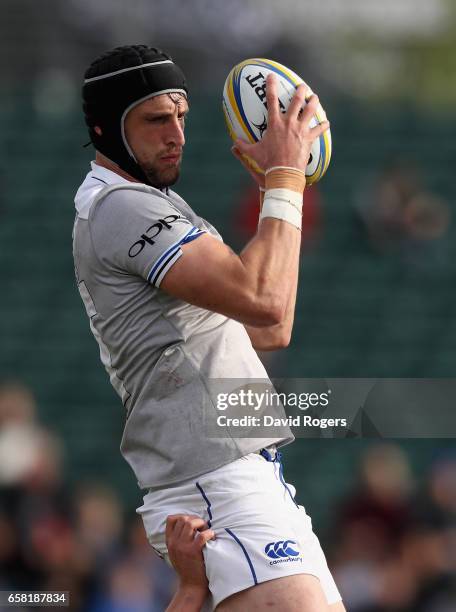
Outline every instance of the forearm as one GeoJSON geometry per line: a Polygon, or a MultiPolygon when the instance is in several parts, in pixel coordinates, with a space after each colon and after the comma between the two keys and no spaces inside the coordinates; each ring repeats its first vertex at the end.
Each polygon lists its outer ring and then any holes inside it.
{"type": "Polygon", "coordinates": [[[291,285],[283,321],[278,324],[265,327],[258,327],[247,325],[245,327],[253,346],[256,350],[269,351],[275,350],[287,347],[290,341],[294,320],[299,271],[299,252],[297,258],[297,265],[291,265],[293,271],[290,275],[291,285]]]}
{"type": "Polygon", "coordinates": [[[200,612],[206,598],[209,592],[208,589],[197,586],[191,586],[179,585],[178,591],[177,591],[165,612],[200,612]]]}
{"type": "Polygon", "coordinates": [[[260,221],[256,236],[239,255],[242,263],[256,273],[256,291],[260,300],[266,296],[280,304],[282,315],[277,324],[282,325],[287,321],[292,323],[296,295],[301,237],[301,218],[302,196],[305,185],[305,176],[295,169],[277,169],[266,175],[266,188],[260,202],[260,221]],[[263,207],[264,193],[267,196],[263,207]]]}
{"type": "Polygon", "coordinates": [[[295,306],[302,217],[303,192],[305,185],[305,172],[313,143],[330,125],[326,122],[311,128],[310,124],[318,105],[318,98],[313,96],[307,101],[305,86],[299,86],[286,113],[282,113],[279,107],[275,77],[271,74],[267,77],[266,94],[268,113],[268,128],[260,141],[256,143],[247,143],[239,139],[235,142],[236,157],[241,160],[253,160],[256,167],[265,169],[264,176],[256,182],[266,191],[257,234],[237,258],[233,260],[233,273],[226,276],[236,279],[234,289],[224,292],[224,302],[221,308],[216,300],[208,307],[241,322],[248,327],[271,329],[270,334],[291,329],[295,306]]]}
{"type": "Polygon", "coordinates": [[[269,302],[279,308],[281,313],[278,323],[283,323],[290,306],[294,307],[293,294],[296,290],[301,234],[297,228],[284,221],[267,218],[261,221],[257,234],[249,243],[240,254],[240,259],[249,277],[249,282],[254,298],[259,302],[269,302]]]}

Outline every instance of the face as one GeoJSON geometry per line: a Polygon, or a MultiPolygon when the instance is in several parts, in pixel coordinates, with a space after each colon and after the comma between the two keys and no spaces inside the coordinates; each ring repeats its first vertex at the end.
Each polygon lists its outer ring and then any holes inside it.
{"type": "Polygon", "coordinates": [[[185,97],[181,94],[173,93],[160,95],[145,101],[135,107],[127,114],[124,124],[125,137],[136,158],[138,163],[153,187],[161,188],[171,186],[178,180],[183,149],[185,142],[184,133],[185,117],[188,111],[188,105],[185,97]]]}

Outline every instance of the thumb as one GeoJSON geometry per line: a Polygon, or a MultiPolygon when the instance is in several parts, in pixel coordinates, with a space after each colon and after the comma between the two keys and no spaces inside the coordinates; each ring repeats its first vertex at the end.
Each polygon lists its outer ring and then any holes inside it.
{"type": "Polygon", "coordinates": [[[197,541],[199,548],[203,548],[209,540],[214,539],[215,539],[216,536],[214,531],[209,529],[207,529],[197,534],[197,541]]]}
{"type": "Polygon", "coordinates": [[[232,145],[231,151],[234,157],[240,161],[242,157],[242,156],[238,148],[234,145],[233,147],[232,145]]]}
{"type": "Polygon", "coordinates": [[[236,149],[241,155],[244,154],[248,154],[249,151],[253,145],[252,144],[240,139],[237,139],[234,144],[233,150],[234,149],[236,149]]]}

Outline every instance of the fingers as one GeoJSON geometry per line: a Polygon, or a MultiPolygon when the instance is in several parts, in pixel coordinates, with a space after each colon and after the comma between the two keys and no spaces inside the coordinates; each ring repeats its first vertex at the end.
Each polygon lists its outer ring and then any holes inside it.
{"type": "Polygon", "coordinates": [[[176,524],[179,519],[182,515],[169,515],[167,518],[166,523],[166,527],[165,534],[166,538],[169,538],[173,532],[176,524]]]}
{"type": "MultiPolygon", "coordinates": [[[[288,109],[286,115],[288,119],[298,119],[303,126],[307,127],[317,111],[319,106],[319,99],[316,94],[312,94],[306,102],[306,95],[307,87],[305,84],[301,84],[297,89],[288,109]]],[[[312,139],[316,139],[329,128],[329,121],[325,121],[310,129],[310,135],[312,139]]]]}
{"type": "MultiPolygon", "coordinates": [[[[318,95],[312,94],[304,108],[302,108],[302,112],[299,119],[303,126],[307,128],[310,122],[315,115],[318,109],[319,105],[319,100],[318,95]]],[[[325,120],[314,127],[309,129],[309,134],[311,139],[314,140],[323,134],[330,126],[329,121],[325,120]]],[[[292,104],[294,101],[293,97],[292,104]]]]}
{"type": "Polygon", "coordinates": [[[300,117],[300,122],[306,125],[309,124],[313,116],[316,112],[318,108],[319,104],[319,99],[317,95],[314,94],[308,99],[307,103],[302,110],[302,113],[300,117]]]}
{"type": "Polygon", "coordinates": [[[195,532],[203,529],[208,527],[205,521],[198,517],[190,517],[185,521],[183,521],[182,531],[181,529],[180,537],[185,538],[194,538],[195,532]]]}
{"type": "Polygon", "coordinates": [[[166,531],[165,533],[167,538],[172,536],[179,537],[186,522],[190,517],[187,515],[182,515],[171,515],[167,517],[166,531]]]}
{"type": "Polygon", "coordinates": [[[257,168],[253,167],[250,161],[248,156],[243,156],[235,144],[231,149],[231,152],[247,171],[258,186],[264,188],[265,182],[264,173],[260,173],[257,168]]]}
{"type": "Polygon", "coordinates": [[[248,152],[254,145],[245,141],[241,139],[237,139],[234,144],[234,145],[231,150],[233,154],[237,159],[241,159],[242,155],[244,154],[248,154],[248,152]]]}
{"type": "Polygon", "coordinates": [[[187,538],[194,537],[195,532],[207,528],[207,523],[202,519],[194,515],[180,515],[171,515],[167,517],[166,530],[166,538],[174,537],[177,538],[187,538]]]}
{"type": "Polygon", "coordinates": [[[243,154],[240,149],[238,145],[240,143],[242,143],[240,146],[242,146],[242,144],[244,144],[243,141],[236,141],[236,143],[231,149],[231,151],[234,157],[244,165],[244,161],[243,154]]]}
{"type": "Polygon", "coordinates": [[[280,115],[280,111],[279,107],[277,91],[277,82],[276,78],[274,74],[268,74],[266,81],[266,95],[268,114],[268,124],[273,125],[278,119],[280,115]]]}
{"type": "Polygon", "coordinates": [[[327,130],[329,129],[330,125],[329,121],[325,121],[320,124],[314,127],[310,130],[310,135],[312,139],[313,140],[317,139],[320,136],[327,130]]]}
{"type": "Polygon", "coordinates": [[[288,108],[286,115],[290,118],[298,118],[299,114],[303,108],[306,104],[306,95],[307,87],[304,83],[298,86],[288,108]]]}
{"type": "Polygon", "coordinates": [[[205,546],[207,542],[211,540],[216,538],[215,532],[211,529],[207,529],[198,533],[195,539],[195,545],[196,545],[201,549],[205,546]]]}
{"type": "Polygon", "coordinates": [[[240,162],[241,156],[239,149],[236,146],[232,146],[231,151],[235,158],[239,160],[240,162]]]}

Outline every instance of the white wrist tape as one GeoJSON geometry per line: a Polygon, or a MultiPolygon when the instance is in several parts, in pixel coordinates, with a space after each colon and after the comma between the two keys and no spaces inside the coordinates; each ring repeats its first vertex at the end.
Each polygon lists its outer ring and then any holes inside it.
{"type": "Polygon", "coordinates": [[[260,220],[267,217],[283,220],[293,225],[301,231],[302,221],[302,207],[303,205],[302,194],[288,189],[278,188],[268,189],[265,193],[264,200],[260,216],[260,220]]]}

